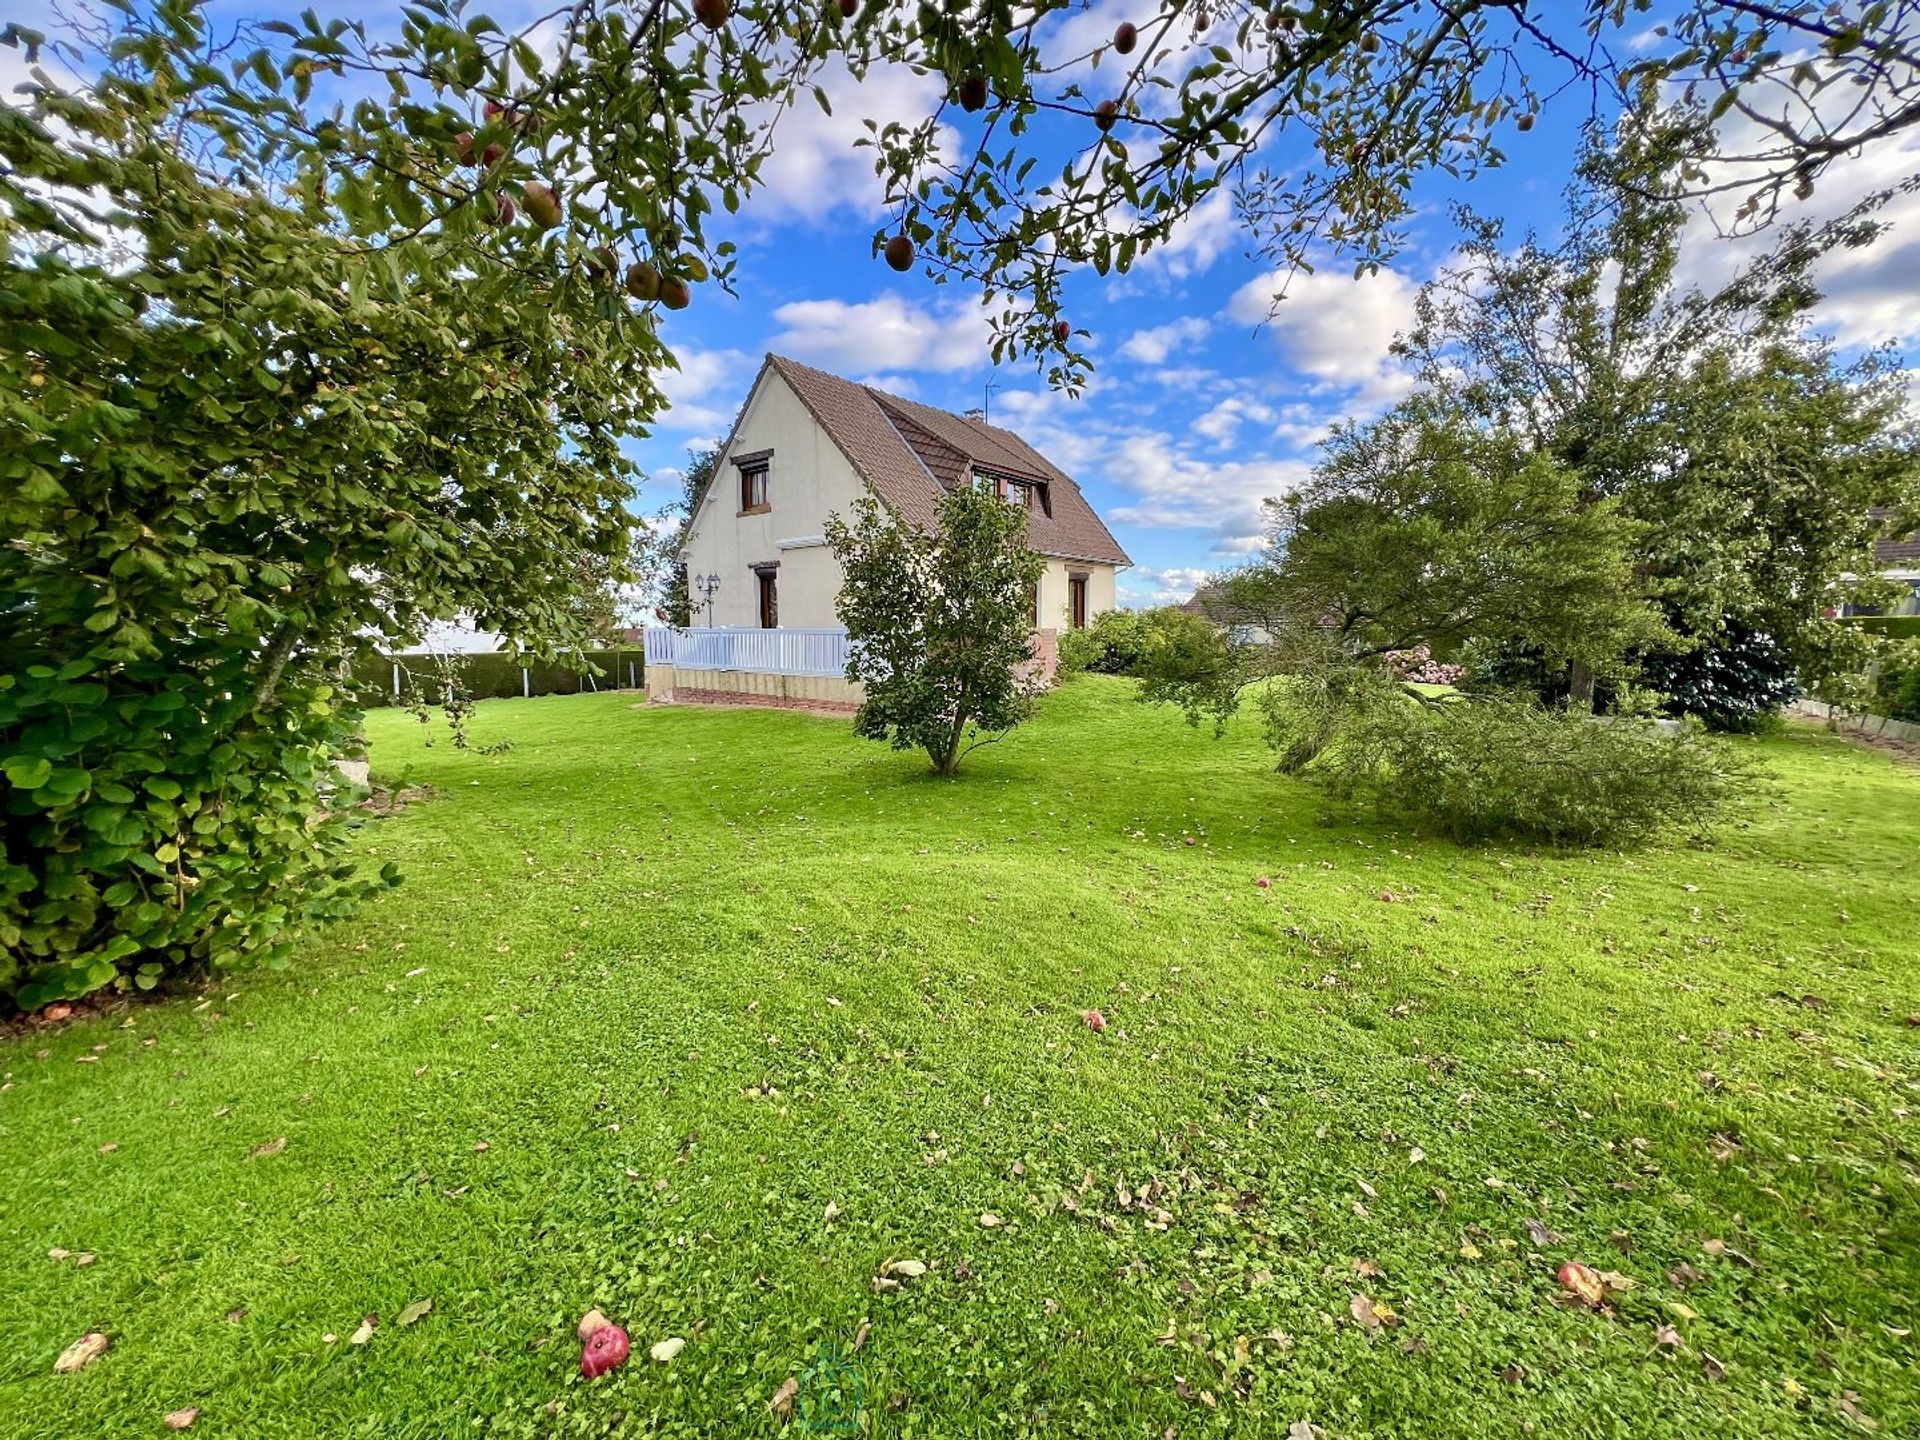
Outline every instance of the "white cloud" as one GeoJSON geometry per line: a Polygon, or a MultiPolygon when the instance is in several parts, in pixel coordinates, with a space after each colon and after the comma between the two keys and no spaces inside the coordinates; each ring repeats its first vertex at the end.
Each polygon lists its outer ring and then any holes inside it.
{"type": "MultiPolygon", "coordinates": [[[[1883,191],[1896,191],[1875,216],[1890,227],[1874,245],[1861,249],[1832,251],[1819,262],[1813,273],[1825,296],[1812,315],[1814,325],[1844,347],[1871,347],[1887,342],[1920,343],[1920,289],[1912,278],[1920,272],[1920,190],[1899,191],[1920,173],[1920,133],[1908,132],[1831,166],[1808,201],[1785,200],[1779,224],[1800,220],[1818,223],[1844,215],[1865,198],[1883,191]]],[[[1777,228],[1729,239],[1719,232],[1742,193],[1733,192],[1713,210],[1701,209],[1690,222],[1683,238],[1678,279],[1711,291],[1731,280],[1740,270],[1768,252],[1777,239],[1777,228]]],[[[1723,149],[1736,153],[1754,141],[1751,122],[1722,131],[1723,149]]],[[[1710,178],[1721,179],[1720,170],[1709,170],[1710,178]]]]}
{"type": "Polygon", "coordinates": [[[1223,446],[1234,441],[1243,422],[1271,424],[1278,418],[1273,408],[1257,398],[1243,395],[1229,395],[1193,423],[1194,432],[1223,446]]]}
{"type": "MultiPolygon", "coordinates": [[[[891,121],[915,124],[934,112],[942,99],[943,83],[936,73],[917,74],[906,65],[877,65],[857,81],[836,60],[819,77],[833,110],[824,114],[808,89],[776,119],[771,152],[760,172],[760,183],[749,208],[755,221],[803,220],[817,222],[842,209],[877,220],[885,199],[884,185],[874,172],[875,148],[856,148],[855,141],[869,137],[864,121],[872,119],[883,129],[891,121]]],[[[958,133],[944,124],[938,128],[941,153],[956,153],[959,141],[958,133]]]]}
{"type": "Polygon", "coordinates": [[[1118,348],[1123,357],[1153,365],[1160,365],[1176,350],[1204,338],[1211,326],[1207,317],[1189,316],[1165,324],[1136,331],[1118,348]]]}
{"type": "Polygon", "coordinates": [[[755,360],[744,352],[730,349],[703,351],[682,345],[675,353],[680,368],[661,372],[658,381],[669,405],[659,418],[656,428],[664,432],[727,432],[739,407],[744,401],[755,360]]]}
{"type": "Polygon", "coordinates": [[[1173,226],[1166,240],[1149,251],[1134,268],[1135,274],[1163,272],[1170,278],[1177,280],[1190,278],[1208,270],[1219,257],[1235,247],[1241,236],[1240,222],[1235,210],[1231,191],[1224,186],[1214,190],[1197,206],[1173,226]]]}
{"type": "Polygon", "coordinates": [[[791,302],[775,309],[773,318],[781,328],[772,340],[772,348],[839,374],[859,374],[883,371],[954,371],[984,366],[990,359],[988,320],[982,307],[963,303],[938,310],[911,304],[894,292],[863,303],[828,299],[791,302]]]}
{"type": "Polygon", "coordinates": [[[1419,288],[1413,280],[1389,268],[1355,279],[1342,272],[1325,270],[1288,276],[1276,270],[1242,285],[1227,306],[1231,319],[1266,328],[1289,366],[1327,385],[1359,389],[1376,401],[1405,391],[1409,383],[1387,351],[1395,336],[1410,325],[1419,288]]]}
{"type": "Polygon", "coordinates": [[[1123,598],[1143,606],[1152,606],[1181,603],[1192,596],[1211,576],[1211,572],[1201,567],[1134,567],[1119,576],[1118,587],[1123,598]]]}

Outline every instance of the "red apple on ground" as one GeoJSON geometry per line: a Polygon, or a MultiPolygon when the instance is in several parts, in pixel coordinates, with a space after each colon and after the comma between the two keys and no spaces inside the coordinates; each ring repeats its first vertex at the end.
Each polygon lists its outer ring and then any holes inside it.
{"type": "Polygon", "coordinates": [[[1265,875],[1260,875],[1255,882],[1257,888],[1266,889],[1271,888],[1272,883],[1271,878],[1265,875]]]}
{"type": "Polygon", "coordinates": [[[1102,1012],[1096,1009],[1091,1009],[1083,1013],[1083,1020],[1087,1028],[1097,1033],[1103,1032],[1107,1027],[1107,1022],[1102,1012]]]}
{"type": "Polygon", "coordinates": [[[621,1327],[609,1323],[591,1333],[586,1339],[581,1360],[581,1373],[588,1378],[595,1378],[624,1364],[628,1357],[630,1348],[628,1336],[621,1327]]]}

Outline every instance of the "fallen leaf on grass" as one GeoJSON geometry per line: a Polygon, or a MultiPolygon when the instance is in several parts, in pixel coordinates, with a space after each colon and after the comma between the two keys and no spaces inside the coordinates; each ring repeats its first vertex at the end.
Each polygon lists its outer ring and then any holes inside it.
{"type": "Polygon", "coordinates": [[[1879,1423],[1861,1409],[1856,1392],[1846,1391],[1836,1402],[1836,1408],[1846,1418],[1865,1431],[1872,1432],[1879,1428],[1879,1423]]]}
{"type": "Polygon", "coordinates": [[[688,1341],[680,1337],[672,1337],[658,1342],[651,1346],[649,1352],[652,1360],[662,1363],[672,1362],[685,1347],[688,1341]]]}
{"type": "Polygon", "coordinates": [[[1577,1262],[1569,1262],[1559,1267],[1555,1275],[1562,1288],[1591,1308],[1598,1309],[1603,1306],[1606,1296],[1606,1288],[1599,1275],[1588,1267],[1577,1262]]]}
{"type": "Polygon", "coordinates": [[[89,1332],[67,1347],[56,1360],[53,1367],[56,1373],[73,1373],[92,1364],[107,1352],[111,1343],[107,1335],[101,1332],[89,1332]]]}
{"type": "Polygon", "coordinates": [[[1687,1262],[1683,1262],[1666,1273],[1668,1283],[1683,1291],[1688,1290],[1702,1282],[1706,1277],[1687,1262]]]}
{"type": "Polygon", "coordinates": [[[1726,1371],[1724,1364],[1710,1353],[1702,1351],[1702,1371],[1706,1378],[1713,1381],[1719,1381],[1725,1379],[1726,1371]]]}
{"type": "Polygon", "coordinates": [[[1566,1237],[1536,1219],[1528,1218],[1523,1222],[1532,1244],[1544,1248],[1566,1244],[1566,1237]]]}
{"type": "Polygon", "coordinates": [[[1349,1309],[1354,1319],[1369,1333],[1375,1332],[1385,1325],[1397,1325],[1399,1317],[1391,1308],[1374,1301],[1363,1293],[1355,1292],[1351,1297],[1349,1309]]]}
{"type": "Polygon", "coordinates": [[[905,1282],[917,1279],[926,1274],[928,1267],[924,1261],[906,1259],[902,1260],[887,1260],[871,1283],[873,1291],[884,1294],[900,1289],[905,1282]]]}
{"type": "Polygon", "coordinates": [[[978,1219],[979,1227],[988,1229],[997,1228],[1004,1223],[1001,1217],[991,1212],[983,1212],[978,1219]]]}
{"type": "Polygon", "coordinates": [[[1383,1272],[1372,1258],[1362,1257],[1353,1260],[1353,1267],[1356,1274],[1364,1278],[1379,1278],[1383,1272]]]}
{"type": "Polygon", "coordinates": [[[1713,1238],[1703,1242],[1703,1248],[1705,1253],[1714,1258],[1731,1258],[1751,1269],[1759,1269],[1758,1263],[1746,1254],[1729,1246],[1721,1239],[1713,1238]]]}
{"type": "Polygon", "coordinates": [[[1317,1427],[1305,1420],[1297,1420],[1289,1425],[1286,1435],[1286,1440],[1319,1440],[1323,1432],[1317,1427]]]}
{"type": "Polygon", "coordinates": [[[798,1379],[790,1375],[781,1383],[768,1403],[768,1409],[777,1419],[784,1423],[792,1418],[795,1402],[798,1392],[798,1379]]]}
{"type": "Polygon", "coordinates": [[[823,1213],[823,1223],[832,1224],[842,1212],[836,1202],[830,1200],[825,1207],[823,1213]]]}
{"type": "Polygon", "coordinates": [[[365,1345],[372,1337],[380,1322],[377,1314],[369,1313],[349,1337],[349,1343],[358,1346],[365,1345]]]}
{"type": "Polygon", "coordinates": [[[849,1353],[858,1353],[864,1346],[871,1332],[872,1327],[870,1320],[863,1318],[849,1347],[849,1353]]]}
{"type": "Polygon", "coordinates": [[[410,1326],[432,1311],[434,1301],[429,1297],[416,1300],[404,1307],[395,1318],[395,1324],[402,1326],[410,1326]]]}
{"type": "Polygon", "coordinates": [[[288,1143],[288,1137],[282,1136],[272,1141],[264,1143],[253,1148],[248,1158],[264,1158],[277,1155],[285,1149],[288,1143]]]}
{"type": "Polygon", "coordinates": [[[1655,1334],[1655,1342],[1657,1346],[1670,1349],[1677,1349],[1682,1347],[1683,1341],[1676,1327],[1670,1324],[1663,1324],[1657,1327],[1655,1334]]]}
{"type": "Polygon", "coordinates": [[[167,1413],[163,1418],[163,1423],[167,1428],[178,1431],[190,1428],[199,1417],[198,1407],[186,1407],[167,1413]]]}

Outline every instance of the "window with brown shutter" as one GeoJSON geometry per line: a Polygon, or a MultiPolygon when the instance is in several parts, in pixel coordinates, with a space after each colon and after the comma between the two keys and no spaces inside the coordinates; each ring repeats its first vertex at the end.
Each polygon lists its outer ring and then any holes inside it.
{"type": "Polygon", "coordinates": [[[1087,607],[1087,596],[1088,576],[1084,574],[1074,574],[1069,576],[1070,618],[1072,629],[1085,628],[1088,622],[1087,607]]]}

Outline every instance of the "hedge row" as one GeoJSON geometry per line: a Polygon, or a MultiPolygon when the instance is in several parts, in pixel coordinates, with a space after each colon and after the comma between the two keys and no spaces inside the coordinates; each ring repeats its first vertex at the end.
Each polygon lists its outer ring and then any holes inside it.
{"type": "MultiPolygon", "coordinates": [[[[537,696],[622,688],[637,687],[644,677],[644,649],[637,647],[584,651],[593,673],[570,665],[533,662],[526,665],[525,692],[537,696]]],[[[395,704],[393,665],[402,666],[402,689],[406,689],[409,673],[414,688],[431,689],[436,671],[428,656],[374,656],[353,666],[353,678],[367,707],[377,707],[395,704]]],[[[511,656],[495,653],[454,656],[461,686],[475,699],[520,697],[523,693],[523,664],[511,656]]]]}
{"type": "Polygon", "coordinates": [[[1865,632],[1902,638],[1920,638],[1920,614],[1913,615],[1875,616],[1858,616],[1844,617],[1844,623],[1856,626],[1865,632]]]}

